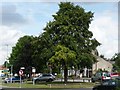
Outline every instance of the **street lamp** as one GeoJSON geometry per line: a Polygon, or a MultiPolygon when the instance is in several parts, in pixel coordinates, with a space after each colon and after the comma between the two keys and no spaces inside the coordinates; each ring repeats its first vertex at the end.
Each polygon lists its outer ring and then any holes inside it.
{"type": "Polygon", "coordinates": [[[6,44],[7,48],[7,53],[6,64],[6,70],[7,68],[7,64],[8,52],[8,44],[6,44]]]}
{"type": "Polygon", "coordinates": [[[10,73],[11,77],[11,82],[12,84],[12,80],[13,70],[13,65],[11,65],[11,75],[10,73]]]}
{"type": "Polygon", "coordinates": [[[7,49],[7,55],[5,63],[6,71],[7,72],[6,75],[6,79],[7,77],[7,73],[8,73],[7,70],[7,65],[8,61],[7,63],[8,55],[8,44],[6,44],[7,48],[6,51],[7,49]]]}

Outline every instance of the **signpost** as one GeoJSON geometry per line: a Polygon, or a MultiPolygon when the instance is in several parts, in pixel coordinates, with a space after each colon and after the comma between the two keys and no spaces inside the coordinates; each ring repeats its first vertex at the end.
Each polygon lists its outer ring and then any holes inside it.
{"type": "Polygon", "coordinates": [[[33,86],[35,83],[34,79],[36,70],[34,67],[32,67],[33,79],[33,86]]]}
{"type": "Polygon", "coordinates": [[[20,79],[20,87],[21,89],[21,85],[22,81],[21,83],[21,77],[23,74],[23,70],[21,70],[19,71],[20,79]]]}
{"type": "Polygon", "coordinates": [[[12,82],[12,78],[13,72],[12,74],[13,65],[11,65],[11,74],[10,72],[11,78],[11,84],[12,82]]]}

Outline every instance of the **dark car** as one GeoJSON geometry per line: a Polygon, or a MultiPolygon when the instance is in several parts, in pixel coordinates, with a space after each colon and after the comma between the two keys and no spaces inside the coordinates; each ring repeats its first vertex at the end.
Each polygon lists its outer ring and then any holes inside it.
{"type": "MultiPolygon", "coordinates": [[[[19,76],[15,76],[15,77],[6,78],[4,79],[4,83],[6,83],[13,82],[11,83],[16,82],[20,82],[20,77],[19,76]]],[[[21,78],[21,82],[25,81],[23,80],[25,79],[21,78]]]]}
{"type": "Polygon", "coordinates": [[[116,79],[111,79],[103,82],[99,85],[94,86],[93,89],[94,90],[120,90],[120,84],[120,80],[116,79]],[[119,89],[117,89],[118,87],[119,89]]]}
{"type": "Polygon", "coordinates": [[[54,80],[55,80],[55,76],[51,74],[42,74],[41,76],[34,78],[33,79],[34,82],[37,83],[42,82],[40,81],[51,82],[54,80]]]}
{"type": "Polygon", "coordinates": [[[102,82],[100,81],[110,80],[111,78],[110,73],[106,72],[97,72],[93,77],[92,75],[91,81],[94,82],[99,81],[102,82]]]}

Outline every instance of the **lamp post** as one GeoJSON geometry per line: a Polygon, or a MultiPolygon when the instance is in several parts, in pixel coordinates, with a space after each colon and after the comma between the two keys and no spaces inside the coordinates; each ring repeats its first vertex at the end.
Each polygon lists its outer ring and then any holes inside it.
{"type": "Polygon", "coordinates": [[[13,70],[13,65],[11,65],[11,82],[12,84],[12,80],[13,70]]]}
{"type": "Polygon", "coordinates": [[[7,48],[7,53],[6,64],[6,70],[7,68],[7,64],[8,52],[8,44],[6,44],[7,48]]]}
{"type": "Polygon", "coordinates": [[[35,79],[34,81],[35,75],[36,70],[35,67],[32,67],[33,79],[33,86],[35,83],[35,79]]]}
{"type": "Polygon", "coordinates": [[[6,44],[7,49],[6,47],[7,52],[6,61],[5,61],[6,73],[7,71],[6,76],[7,79],[7,72],[8,73],[7,69],[7,65],[8,61],[7,63],[8,53],[8,44],[6,44]]]}

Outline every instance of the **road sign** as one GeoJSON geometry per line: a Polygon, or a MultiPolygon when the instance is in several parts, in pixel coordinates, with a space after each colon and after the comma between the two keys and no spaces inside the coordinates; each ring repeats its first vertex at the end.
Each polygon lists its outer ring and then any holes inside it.
{"type": "Polygon", "coordinates": [[[20,70],[19,73],[19,75],[23,75],[23,70],[20,70]]]}
{"type": "Polygon", "coordinates": [[[36,71],[35,67],[34,69],[33,67],[32,72],[35,73],[36,71]]]}
{"type": "Polygon", "coordinates": [[[21,83],[21,77],[23,74],[23,70],[21,70],[19,71],[20,79],[20,87],[21,89],[21,85],[22,81],[21,83]]]}

